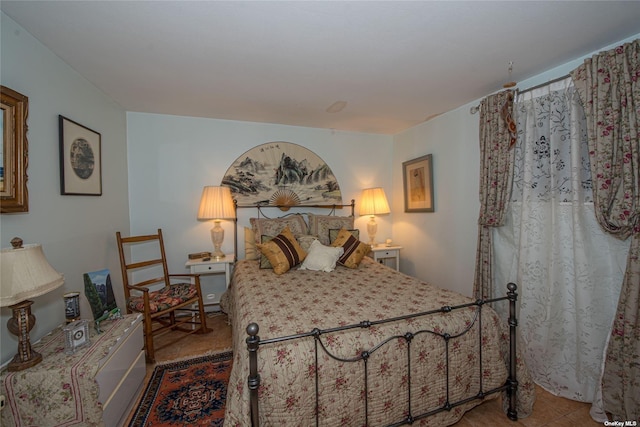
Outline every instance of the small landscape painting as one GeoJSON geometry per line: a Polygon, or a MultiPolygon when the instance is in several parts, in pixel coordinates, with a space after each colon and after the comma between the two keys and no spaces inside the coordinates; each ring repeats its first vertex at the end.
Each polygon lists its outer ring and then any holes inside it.
{"type": "Polygon", "coordinates": [[[113,291],[109,269],[104,269],[83,274],[84,282],[85,294],[89,302],[95,320],[101,319],[106,314],[117,308],[117,305],[113,291]]]}

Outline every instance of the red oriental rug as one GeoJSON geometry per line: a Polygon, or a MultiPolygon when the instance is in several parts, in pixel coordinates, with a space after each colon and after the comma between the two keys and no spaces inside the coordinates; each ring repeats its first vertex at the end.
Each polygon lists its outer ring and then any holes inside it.
{"type": "Polygon", "coordinates": [[[218,427],[223,425],[227,387],[232,365],[232,352],[226,352],[220,354],[204,356],[186,360],[156,366],[139,405],[132,418],[129,427],[157,426],[164,426],[168,427],[189,425],[218,427]]]}

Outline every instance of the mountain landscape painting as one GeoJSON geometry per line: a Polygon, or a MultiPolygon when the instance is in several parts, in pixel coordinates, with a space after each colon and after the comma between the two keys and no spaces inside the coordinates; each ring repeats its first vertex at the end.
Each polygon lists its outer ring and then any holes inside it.
{"type": "Polygon", "coordinates": [[[118,308],[113,291],[109,269],[104,269],[83,274],[85,293],[91,307],[95,321],[108,313],[112,310],[118,308]]]}
{"type": "Polygon", "coordinates": [[[343,204],[339,185],[335,176],[327,164],[318,156],[308,149],[299,145],[287,142],[271,142],[257,146],[246,152],[233,162],[224,175],[222,185],[231,188],[232,194],[239,206],[250,206],[258,204],[283,205],[343,204]]]}

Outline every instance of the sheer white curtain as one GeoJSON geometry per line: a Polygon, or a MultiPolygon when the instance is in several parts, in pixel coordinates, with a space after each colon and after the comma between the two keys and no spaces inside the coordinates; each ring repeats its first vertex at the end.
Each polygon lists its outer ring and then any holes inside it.
{"type": "Polygon", "coordinates": [[[518,135],[516,146],[513,188],[505,226],[494,229],[495,264],[494,269],[494,292],[499,292],[509,280],[519,285],[519,325],[522,341],[520,346],[535,382],[553,394],[580,401],[593,402],[599,387],[604,348],[610,332],[622,281],[629,245],[602,231],[595,218],[592,200],[586,125],[584,112],[570,79],[561,81],[520,95],[515,104],[518,135]]]}

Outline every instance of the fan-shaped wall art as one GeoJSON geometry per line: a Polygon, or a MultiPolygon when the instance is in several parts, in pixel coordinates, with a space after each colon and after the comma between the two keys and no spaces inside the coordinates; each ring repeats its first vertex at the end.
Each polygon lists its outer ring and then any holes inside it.
{"type": "Polygon", "coordinates": [[[326,163],[317,155],[308,149],[299,145],[287,142],[271,142],[254,147],[237,158],[227,170],[222,181],[222,185],[230,187],[234,198],[240,206],[252,206],[257,204],[280,205],[342,204],[341,192],[336,177],[326,163]]]}

